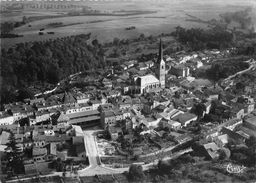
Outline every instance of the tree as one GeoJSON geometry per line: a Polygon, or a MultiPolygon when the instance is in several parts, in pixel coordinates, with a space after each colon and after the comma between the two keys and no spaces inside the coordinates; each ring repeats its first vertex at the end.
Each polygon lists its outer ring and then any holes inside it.
{"type": "Polygon", "coordinates": [[[214,64],[208,71],[207,69],[207,74],[210,80],[212,80],[214,83],[214,89],[216,86],[216,84],[219,80],[221,76],[222,71],[223,73],[223,69],[222,65],[218,64],[214,64]]]}
{"type": "Polygon", "coordinates": [[[120,42],[120,39],[115,37],[113,40],[113,44],[116,46],[118,46],[120,42]]]}
{"type": "Polygon", "coordinates": [[[92,45],[95,47],[97,47],[99,44],[98,40],[96,39],[95,38],[92,42],[92,45]]]}
{"type": "Polygon", "coordinates": [[[25,25],[28,21],[27,17],[25,16],[23,16],[22,21],[25,25]]]}
{"type": "Polygon", "coordinates": [[[237,153],[233,153],[231,158],[236,161],[243,164],[246,164],[247,158],[248,157],[244,154],[239,152],[237,153]]]}
{"type": "Polygon", "coordinates": [[[164,174],[169,174],[171,167],[170,163],[167,161],[160,160],[158,163],[158,167],[159,171],[163,173],[164,174]]]}
{"type": "Polygon", "coordinates": [[[59,158],[55,161],[54,165],[55,164],[56,171],[58,172],[62,172],[64,169],[64,164],[60,158],[59,158]]]}
{"type": "Polygon", "coordinates": [[[198,103],[194,105],[192,109],[192,112],[196,114],[199,120],[202,116],[203,118],[204,113],[206,110],[206,106],[202,103],[198,103]]]}
{"type": "Polygon", "coordinates": [[[248,140],[247,138],[245,142],[246,144],[249,148],[255,148],[256,150],[256,137],[254,136],[250,136],[250,137],[248,140]]]}
{"type": "Polygon", "coordinates": [[[18,92],[17,100],[20,101],[24,100],[24,99],[28,98],[32,99],[34,97],[32,92],[26,88],[21,88],[18,92]]]}
{"type": "Polygon", "coordinates": [[[132,164],[129,169],[128,178],[133,181],[142,181],[145,177],[143,170],[141,165],[138,165],[132,164]]]}
{"type": "Polygon", "coordinates": [[[5,145],[7,146],[5,150],[6,150],[6,154],[7,164],[6,166],[7,172],[11,173],[11,176],[13,173],[18,174],[22,174],[26,171],[24,171],[24,167],[22,157],[22,153],[20,149],[17,145],[15,137],[15,136],[11,131],[9,138],[9,142],[5,145]]]}
{"type": "Polygon", "coordinates": [[[219,150],[219,159],[222,160],[229,159],[231,153],[229,149],[225,148],[223,148],[219,150]]]}

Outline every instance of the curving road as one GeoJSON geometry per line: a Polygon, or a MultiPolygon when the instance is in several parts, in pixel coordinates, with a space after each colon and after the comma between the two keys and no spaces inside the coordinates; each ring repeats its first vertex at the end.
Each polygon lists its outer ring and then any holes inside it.
{"type": "MultiPolygon", "coordinates": [[[[100,159],[98,152],[96,141],[94,134],[97,131],[93,130],[88,130],[84,131],[84,141],[88,158],[89,160],[90,166],[82,170],[78,171],[79,176],[90,176],[106,174],[117,174],[122,173],[126,171],[128,171],[129,168],[128,167],[124,168],[116,168],[114,169],[106,167],[105,168],[103,164],[101,164],[100,159]]],[[[187,152],[189,152],[193,150],[190,148],[187,149],[183,150],[174,154],[171,157],[167,157],[167,159],[171,159],[179,156],[187,152]]],[[[158,163],[159,160],[158,159],[153,162],[148,164],[146,164],[142,165],[144,171],[149,169],[158,163]]],[[[167,148],[163,150],[164,152],[172,149],[176,146],[168,148],[167,148]]]]}
{"type": "Polygon", "coordinates": [[[222,81],[222,85],[228,84],[229,87],[228,81],[229,82],[235,77],[242,74],[247,72],[251,70],[255,70],[256,66],[256,61],[253,59],[251,59],[247,61],[243,61],[250,64],[249,68],[246,69],[238,72],[232,75],[227,78],[226,78],[222,81]]]}

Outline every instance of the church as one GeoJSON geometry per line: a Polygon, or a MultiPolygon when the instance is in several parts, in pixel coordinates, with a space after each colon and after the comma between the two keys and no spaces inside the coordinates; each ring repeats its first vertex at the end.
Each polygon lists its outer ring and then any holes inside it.
{"type": "Polygon", "coordinates": [[[159,52],[157,60],[157,61],[155,64],[155,75],[151,74],[146,74],[148,75],[134,77],[134,80],[135,86],[140,92],[140,94],[146,93],[154,90],[162,88],[163,90],[165,87],[165,70],[166,70],[165,66],[165,62],[163,59],[163,49],[162,42],[160,39],[159,52]]]}

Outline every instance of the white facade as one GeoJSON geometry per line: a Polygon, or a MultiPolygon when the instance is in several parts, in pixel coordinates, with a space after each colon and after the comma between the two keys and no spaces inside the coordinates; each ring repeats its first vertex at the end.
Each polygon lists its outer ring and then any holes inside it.
{"type": "Polygon", "coordinates": [[[65,114],[76,113],[81,112],[94,110],[93,107],[94,106],[88,106],[90,105],[79,108],[74,108],[68,109],[65,113],[65,114]]]}
{"type": "Polygon", "coordinates": [[[0,125],[10,125],[14,123],[14,116],[5,116],[7,117],[0,118],[0,125]]]}
{"type": "Polygon", "coordinates": [[[151,89],[158,88],[160,84],[158,79],[154,76],[150,74],[148,75],[142,76],[135,78],[135,81],[140,88],[140,93],[144,93],[150,90],[151,89]]]}
{"type": "Polygon", "coordinates": [[[51,114],[49,113],[45,113],[47,114],[37,115],[36,114],[35,118],[30,118],[30,125],[34,125],[41,122],[46,121],[51,119],[51,114]]]}

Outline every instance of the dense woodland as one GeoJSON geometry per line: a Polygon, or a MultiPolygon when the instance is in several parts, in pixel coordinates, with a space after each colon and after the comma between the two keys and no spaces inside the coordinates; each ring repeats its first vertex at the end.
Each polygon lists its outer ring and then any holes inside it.
{"type": "Polygon", "coordinates": [[[1,67],[3,80],[2,95],[2,102],[9,102],[10,92],[14,92],[14,89],[26,87],[37,81],[42,82],[55,84],[61,79],[73,73],[88,70],[94,68],[102,68],[105,66],[104,57],[104,52],[97,40],[93,41],[91,45],[86,42],[90,38],[90,34],[86,35],[82,35],[74,36],[41,42],[27,43],[19,43],[15,48],[11,48],[7,50],[3,49],[1,51],[1,67]]]}
{"type": "Polygon", "coordinates": [[[233,37],[232,33],[226,31],[220,28],[216,27],[212,29],[208,30],[201,29],[197,28],[186,29],[181,27],[177,27],[175,32],[173,34],[180,42],[188,46],[189,46],[192,51],[196,51],[206,49],[221,49],[231,47],[233,42],[233,37]]]}

